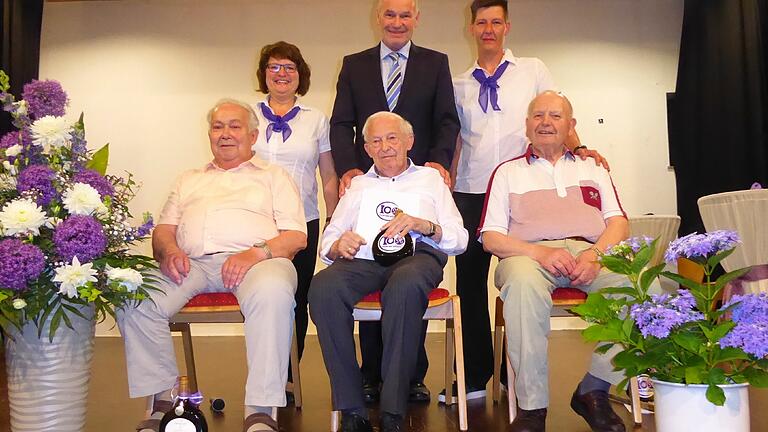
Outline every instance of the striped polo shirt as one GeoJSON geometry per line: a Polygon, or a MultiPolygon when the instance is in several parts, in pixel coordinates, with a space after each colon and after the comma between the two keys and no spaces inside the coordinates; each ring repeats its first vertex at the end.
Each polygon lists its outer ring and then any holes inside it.
{"type": "Polygon", "coordinates": [[[478,235],[483,232],[494,231],[529,242],[577,237],[583,237],[595,243],[606,227],[605,219],[615,216],[625,216],[609,173],[601,166],[595,165],[594,159],[582,160],[567,150],[554,166],[549,161],[534,154],[530,145],[524,155],[500,164],[491,176],[478,235]]]}

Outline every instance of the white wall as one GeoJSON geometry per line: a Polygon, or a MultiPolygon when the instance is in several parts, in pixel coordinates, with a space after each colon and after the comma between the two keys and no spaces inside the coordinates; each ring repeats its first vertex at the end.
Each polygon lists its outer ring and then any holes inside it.
{"type": "MultiPolygon", "coordinates": [[[[254,59],[262,45],[282,39],[297,44],[312,67],[312,86],[304,102],[324,110],[330,116],[342,56],[375,45],[377,38],[373,25],[373,1],[351,0],[170,0],[129,0],[115,1],[46,3],[44,12],[40,77],[60,80],[70,96],[70,117],[85,111],[87,134],[91,148],[111,143],[111,173],[131,171],[144,186],[131,207],[137,215],[148,209],[157,215],[176,173],[208,161],[205,112],[218,99],[225,96],[255,101],[262,96],[253,90],[254,59]]],[[[509,3],[512,28],[507,44],[519,56],[538,56],[548,65],[560,87],[573,100],[581,140],[607,157],[627,213],[676,213],[673,173],[668,170],[665,94],[675,88],[683,0],[513,0],[509,3]]],[[[414,37],[416,43],[448,53],[454,75],[471,66],[474,58],[472,41],[466,33],[469,0],[421,0],[422,19],[414,37]]],[[[454,287],[452,263],[446,271],[446,286],[454,287]]],[[[100,325],[99,334],[116,333],[109,325],[100,325]]]]}

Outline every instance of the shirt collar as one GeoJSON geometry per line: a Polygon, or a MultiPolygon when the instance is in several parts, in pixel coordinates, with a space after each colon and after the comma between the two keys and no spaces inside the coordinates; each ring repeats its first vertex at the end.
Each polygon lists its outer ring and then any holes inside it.
{"type": "MultiPolygon", "coordinates": [[[[497,67],[504,63],[505,61],[509,61],[511,65],[515,65],[517,62],[517,58],[515,57],[510,49],[505,49],[504,54],[497,67]]],[[[470,73],[477,69],[483,70],[476,59],[474,66],[470,71],[470,73]]]]}
{"type": "MultiPolygon", "coordinates": [[[[301,111],[306,111],[310,109],[310,108],[304,105],[300,96],[297,95],[294,107],[298,106],[299,107],[301,111]]],[[[269,95],[268,95],[260,102],[263,103],[274,115],[274,112],[270,106],[269,105],[269,95]]]]}
{"type": "MultiPolygon", "coordinates": [[[[536,160],[540,159],[540,157],[533,153],[533,148],[532,144],[529,144],[524,156],[529,165],[531,164],[536,160]]],[[[562,158],[566,160],[575,161],[575,155],[567,148],[562,158]]]]}
{"type": "Polygon", "coordinates": [[[214,161],[209,162],[203,167],[204,172],[214,171],[227,172],[234,172],[243,170],[256,169],[264,169],[268,167],[268,163],[256,156],[249,160],[242,163],[238,166],[234,168],[227,170],[223,169],[216,165],[214,161]]]}
{"type": "MultiPolygon", "coordinates": [[[[384,61],[388,55],[394,51],[387,47],[382,41],[380,44],[380,61],[384,61]]],[[[410,50],[412,43],[410,40],[401,49],[397,51],[399,54],[407,60],[408,59],[410,50]]]]}
{"type": "Polygon", "coordinates": [[[400,178],[416,170],[416,166],[409,157],[408,160],[408,167],[401,173],[396,176],[392,177],[388,177],[382,176],[377,173],[374,165],[372,165],[370,169],[366,172],[365,176],[372,178],[385,179],[391,179],[395,180],[400,178]]]}

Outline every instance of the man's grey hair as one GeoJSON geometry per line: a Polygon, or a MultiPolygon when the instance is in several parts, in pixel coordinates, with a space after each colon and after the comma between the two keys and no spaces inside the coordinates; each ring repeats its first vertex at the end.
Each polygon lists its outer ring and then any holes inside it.
{"type": "Polygon", "coordinates": [[[207,120],[210,128],[212,125],[213,114],[223,105],[235,105],[243,108],[248,114],[248,127],[249,131],[254,131],[258,129],[259,122],[256,114],[252,106],[242,101],[230,98],[222,98],[207,112],[207,120]]]}
{"type": "Polygon", "coordinates": [[[414,136],[412,124],[398,114],[388,111],[380,111],[369,116],[364,125],[362,130],[365,141],[370,143],[369,130],[373,122],[379,119],[388,118],[392,118],[398,120],[400,132],[408,136],[414,136]]]}
{"type": "MultiPolygon", "coordinates": [[[[418,0],[412,0],[414,8],[414,10],[417,14],[419,11],[419,7],[418,0]]],[[[376,11],[379,12],[380,12],[382,8],[382,3],[386,0],[378,0],[377,3],[376,11]]]]}

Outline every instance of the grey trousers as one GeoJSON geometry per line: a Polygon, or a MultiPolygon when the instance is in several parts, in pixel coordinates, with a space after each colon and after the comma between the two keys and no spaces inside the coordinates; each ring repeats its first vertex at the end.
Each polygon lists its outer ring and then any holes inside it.
{"type": "MultiPolygon", "coordinates": [[[[555,277],[543,268],[533,259],[523,256],[501,259],[495,273],[495,285],[500,291],[500,296],[504,303],[504,312],[509,358],[516,373],[515,382],[515,390],[520,408],[527,410],[546,408],[549,403],[548,362],[548,335],[550,331],[550,314],[552,306],[551,293],[558,287],[570,287],[570,280],[566,277],[555,277]]],[[[617,345],[604,354],[593,353],[589,373],[596,377],[615,385],[623,379],[623,372],[613,371],[612,359],[621,349],[617,345]]],[[[587,292],[591,292],[608,286],[632,286],[625,276],[602,269],[593,283],[587,286],[575,287],[587,292]]],[[[574,256],[593,245],[586,242],[566,239],[562,240],[536,242],[544,246],[566,248],[574,256]]],[[[651,290],[659,293],[660,287],[657,280],[651,290]]]]}
{"type": "MultiPolygon", "coordinates": [[[[294,295],[297,283],[296,270],[289,259],[276,258],[259,262],[249,270],[243,281],[232,293],[236,296],[245,319],[244,326],[248,372],[245,395],[245,405],[268,406],[286,406],[285,388],[294,320],[294,295]]],[[[179,286],[158,272],[159,286],[162,292],[152,292],[151,300],[145,300],[136,308],[128,306],[117,312],[117,322],[124,338],[130,397],[148,396],[170,389],[179,375],[168,320],[176,313],[196,294],[211,292],[230,292],[222,284],[220,269],[229,254],[218,254],[190,260],[190,273],[179,286]]],[[[241,360],[220,356],[220,367],[229,367],[241,360]]]]}
{"type": "Polygon", "coordinates": [[[357,259],[351,261],[340,259],[315,275],[310,286],[309,296],[310,314],[316,326],[324,360],[331,384],[333,409],[338,410],[363,408],[362,375],[357,362],[353,332],[354,327],[353,312],[354,305],[366,295],[378,290],[382,290],[382,337],[383,341],[381,410],[394,414],[405,415],[410,381],[416,367],[422,324],[422,319],[428,303],[428,293],[441,282],[447,254],[419,243],[415,255],[404,259],[390,267],[384,267],[373,261],[357,259]]]}

